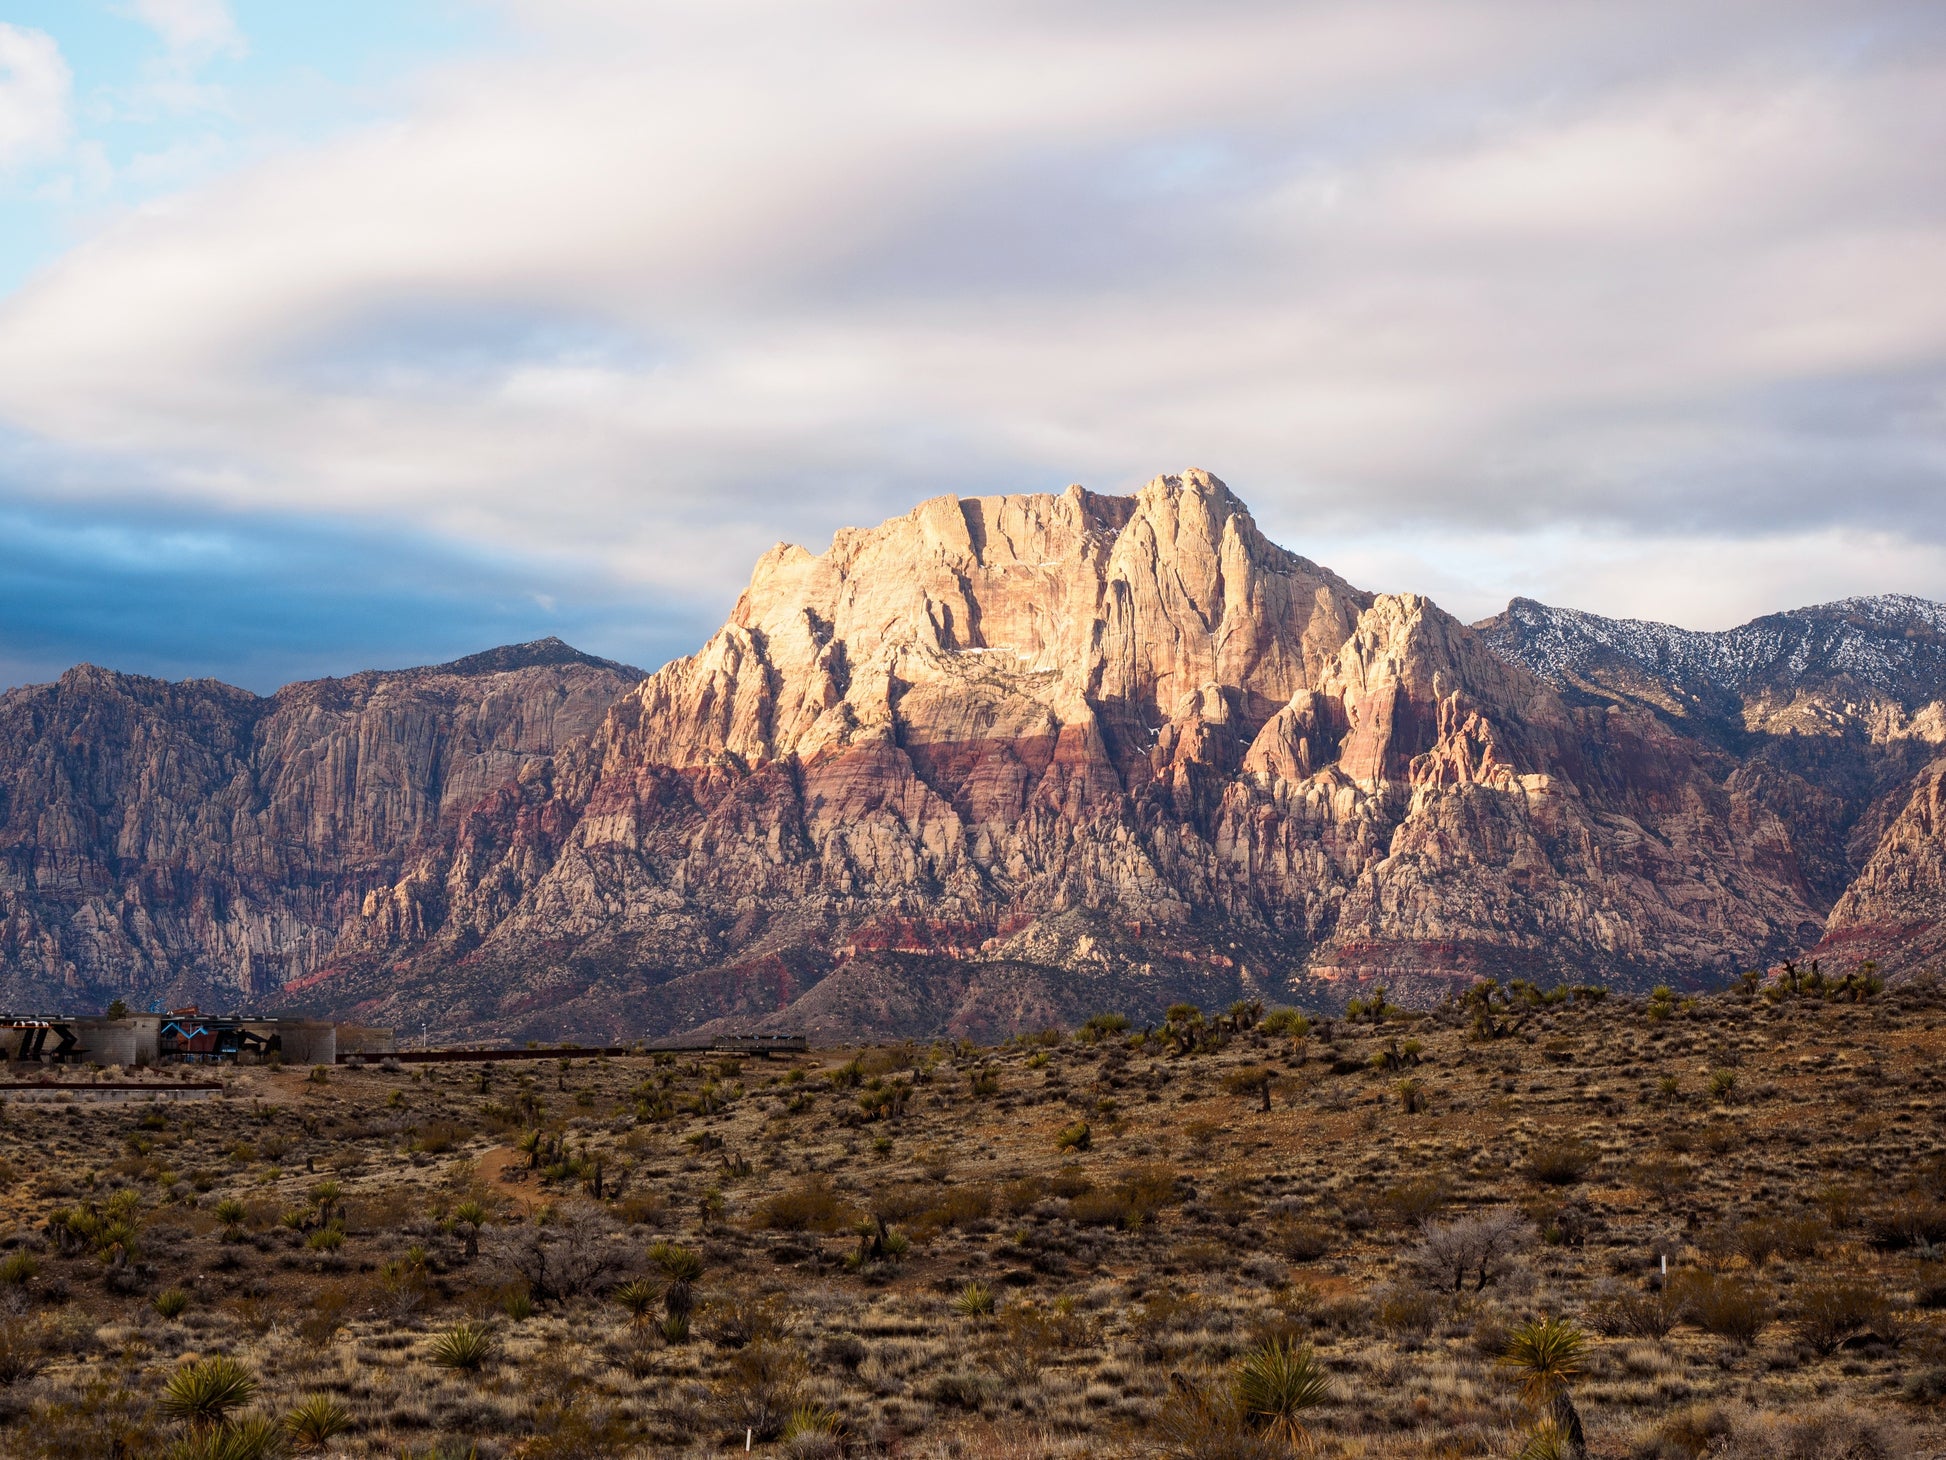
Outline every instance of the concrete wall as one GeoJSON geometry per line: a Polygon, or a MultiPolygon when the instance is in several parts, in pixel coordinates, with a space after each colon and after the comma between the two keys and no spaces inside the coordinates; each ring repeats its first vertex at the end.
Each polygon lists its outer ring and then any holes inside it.
{"type": "Polygon", "coordinates": [[[282,1023],[274,1026],[251,1026],[258,1032],[267,1035],[273,1031],[282,1036],[281,1058],[287,1064],[335,1064],[337,1056],[337,1027],[326,1022],[282,1023]]]}

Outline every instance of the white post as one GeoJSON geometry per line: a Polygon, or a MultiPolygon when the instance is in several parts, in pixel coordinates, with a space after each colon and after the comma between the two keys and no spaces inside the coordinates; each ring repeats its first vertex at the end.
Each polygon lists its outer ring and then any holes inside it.
{"type": "Polygon", "coordinates": [[[753,1435],[753,1427],[747,1427],[746,1432],[746,1444],[745,1449],[747,1453],[751,1452],[753,1435]]]}
{"type": "Polygon", "coordinates": [[[1661,1276],[1666,1279],[1668,1266],[1666,1253],[1661,1255],[1661,1276]]]}

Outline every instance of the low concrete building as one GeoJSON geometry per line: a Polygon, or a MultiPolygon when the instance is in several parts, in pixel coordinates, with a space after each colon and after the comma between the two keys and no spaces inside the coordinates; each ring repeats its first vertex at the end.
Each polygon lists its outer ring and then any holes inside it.
{"type": "Polygon", "coordinates": [[[174,1063],[206,1064],[243,1063],[335,1064],[337,1056],[338,1025],[327,1021],[259,1017],[253,1014],[209,1016],[192,1007],[167,1013],[130,1014],[123,1017],[44,1015],[0,1015],[0,1055],[11,1061],[85,1062],[103,1066],[140,1067],[174,1063]]]}

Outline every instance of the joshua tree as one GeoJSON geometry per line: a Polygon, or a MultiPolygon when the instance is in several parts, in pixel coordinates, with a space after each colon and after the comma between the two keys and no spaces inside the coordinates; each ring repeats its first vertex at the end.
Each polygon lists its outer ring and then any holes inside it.
{"type": "Polygon", "coordinates": [[[684,1327],[694,1307],[694,1284],[702,1275],[704,1264],[701,1254],[692,1249],[671,1243],[658,1242],[649,1249],[649,1259],[663,1274],[668,1281],[663,1293],[664,1308],[670,1327],[684,1327]]]}
{"type": "Polygon", "coordinates": [[[488,1219],[488,1213],[484,1205],[476,1200],[467,1200],[456,1207],[453,1214],[453,1222],[460,1229],[465,1248],[466,1258],[470,1261],[477,1257],[481,1229],[488,1219]]]}
{"type": "Polygon", "coordinates": [[[1225,1088],[1229,1093],[1240,1096],[1257,1096],[1260,1101],[1260,1109],[1264,1112],[1271,1111],[1271,1091],[1277,1077],[1273,1071],[1263,1066],[1245,1066],[1229,1073],[1225,1079],[1225,1088]]]}

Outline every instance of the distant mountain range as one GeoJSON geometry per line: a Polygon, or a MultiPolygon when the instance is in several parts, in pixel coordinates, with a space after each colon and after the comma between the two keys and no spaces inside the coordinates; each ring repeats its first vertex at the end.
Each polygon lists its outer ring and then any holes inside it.
{"type": "Polygon", "coordinates": [[[1269,542],[1221,481],[1192,471],[1119,498],[1088,493],[932,500],[874,529],[841,531],[823,555],[783,546],[764,556],[726,626],[697,654],[649,674],[545,640],[422,669],[293,684],[266,699],[206,680],[171,684],[89,667],[0,696],[0,1007],[182,1002],[300,1007],[474,1038],[626,1037],[723,1024],[819,1034],[993,1034],[1118,1008],[1144,1018],[1176,998],[1334,1003],[1375,982],[1422,1002],[1478,976],[1697,987],[1785,957],[1874,958],[1895,975],[1946,956],[1946,607],[1889,595],[1788,611],[1718,634],[1595,616],[1524,601],[1471,628],[1417,595],[1373,595],[1269,542]]]}

